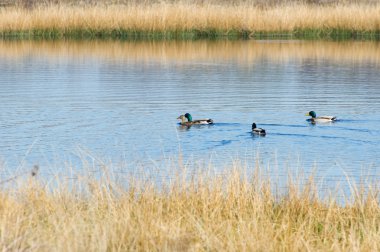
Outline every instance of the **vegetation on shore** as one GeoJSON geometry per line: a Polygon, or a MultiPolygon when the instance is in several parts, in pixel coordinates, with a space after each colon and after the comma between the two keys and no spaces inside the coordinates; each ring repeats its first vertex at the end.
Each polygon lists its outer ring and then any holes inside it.
{"type": "Polygon", "coordinates": [[[209,1],[188,2],[184,1],[148,2],[143,4],[132,2],[121,4],[82,4],[56,3],[41,5],[36,4],[29,8],[25,8],[20,5],[0,8],[0,36],[4,38],[43,38],[48,39],[71,38],[150,38],[181,39],[214,38],[226,37],[231,38],[335,38],[361,38],[378,39],[380,32],[380,4],[366,3],[347,3],[311,4],[293,1],[270,5],[260,5],[255,1],[238,1],[230,3],[226,2],[209,1]]]}
{"type": "Polygon", "coordinates": [[[253,169],[240,164],[234,164],[228,171],[217,173],[211,171],[189,172],[183,164],[173,168],[172,175],[159,182],[156,175],[145,176],[116,174],[108,171],[106,167],[102,167],[101,174],[64,177],[58,175],[56,179],[47,181],[34,172],[28,179],[1,183],[0,198],[0,245],[4,250],[31,251],[160,251],[360,251],[376,251],[380,249],[380,206],[378,200],[379,191],[369,186],[362,190],[351,184],[351,198],[344,202],[333,194],[318,195],[317,183],[311,178],[307,180],[289,180],[287,186],[276,189],[274,182],[258,168],[253,169]]]}

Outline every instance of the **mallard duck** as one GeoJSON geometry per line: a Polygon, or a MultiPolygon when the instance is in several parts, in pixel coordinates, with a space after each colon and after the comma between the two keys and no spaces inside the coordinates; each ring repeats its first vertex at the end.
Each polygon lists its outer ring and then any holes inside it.
{"type": "Polygon", "coordinates": [[[259,135],[266,135],[266,133],[265,129],[259,128],[258,129],[255,123],[253,123],[252,126],[252,132],[259,135]]]}
{"type": "Polygon", "coordinates": [[[176,119],[180,119],[181,120],[180,124],[185,126],[198,125],[206,125],[213,124],[213,120],[211,119],[204,119],[192,120],[192,116],[188,113],[184,114],[186,115],[181,115],[176,119]]]}
{"type": "Polygon", "coordinates": [[[309,121],[313,123],[320,122],[332,122],[337,120],[338,119],[334,116],[321,116],[317,117],[315,112],[313,111],[311,111],[307,113],[306,116],[310,116],[312,117],[306,120],[309,121]]]}

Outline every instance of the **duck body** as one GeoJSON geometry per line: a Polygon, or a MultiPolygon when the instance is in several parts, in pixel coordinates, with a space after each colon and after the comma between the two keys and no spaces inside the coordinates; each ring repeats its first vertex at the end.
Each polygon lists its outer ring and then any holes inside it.
{"type": "Polygon", "coordinates": [[[177,119],[181,120],[180,125],[186,126],[199,125],[208,125],[213,124],[213,120],[208,118],[206,119],[202,119],[192,120],[192,116],[188,113],[184,114],[186,115],[180,115],[177,119]]]}
{"type": "Polygon", "coordinates": [[[309,121],[313,123],[316,123],[333,122],[337,120],[337,117],[335,116],[319,116],[317,117],[315,112],[314,111],[310,111],[310,112],[306,114],[306,116],[310,116],[312,117],[306,120],[309,121]]]}
{"type": "Polygon", "coordinates": [[[257,126],[254,122],[252,125],[252,133],[259,135],[263,135],[262,136],[266,135],[266,133],[265,129],[259,128],[257,126]]]}

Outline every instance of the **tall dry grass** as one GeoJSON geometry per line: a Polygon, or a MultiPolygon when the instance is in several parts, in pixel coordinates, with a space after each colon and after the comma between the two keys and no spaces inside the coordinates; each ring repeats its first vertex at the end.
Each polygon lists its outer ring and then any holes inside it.
{"type": "Polygon", "coordinates": [[[324,197],[318,196],[318,188],[312,178],[303,183],[291,177],[287,187],[277,194],[272,180],[258,167],[252,170],[236,162],[226,173],[215,173],[202,167],[198,172],[190,173],[184,165],[178,164],[170,177],[158,182],[154,176],[144,176],[112,174],[103,166],[101,175],[72,177],[57,176],[56,180],[47,180],[34,176],[6,187],[1,183],[0,200],[0,245],[4,251],[170,251],[376,251],[380,249],[380,209],[378,195],[379,189],[363,190],[351,185],[352,197],[342,204],[338,203],[334,193],[324,197]]]}
{"type": "MultiPolygon", "coordinates": [[[[260,6],[266,6],[273,5],[294,3],[313,4],[338,4],[342,3],[345,4],[349,3],[364,4],[374,4],[378,3],[378,0],[167,0],[164,2],[171,3],[191,3],[202,4],[206,3],[213,4],[228,4],[233,5],[242,4],[242,3],[260,6]]],[[[44,5],[60,4],[77,5],[108,5],[119,4],[123,5],[138,4],[143,5],[160,3],[164,1],[158,0],[0,0],[0,6],[9,6],[32,7],[44,5]]]]}
{"type": "MultiPolygon", "coordinates": [[[[231,5],[248,4],[258,6],[268,6],[290,4],[300,4],[298,3],[307,4],[329,5],[334,4],[374,4],[378,3],[378,0],[166,0],[163,2],[170,3],[182,3],[189,4],[187,3],[204,4],[216,4],[231,5]]],[[[147,5],[161,3],[164,1],[160,0],[0,0],[0,6],[17,6],[30,8],[31,7],[56,4],[77,5],[112,5],[116,4],[125,5],[147,5]]]]}
{"type": "Polygon", "coordinates": [[[371,33],[380,31],[380,4],[343,4],[323,5],[291,4],[277,5],[265,8],[244,2],[237,4],[210,4],[206,2],[199,4],[178,2],[172,3],[162,3],[142,5],[138,4],[101,6],[97,5],[83,7],[79,6],[57,5],[40,6],[32,9],[17,8],[6,8],[0,9],[0,30],[3,34],[23,32],[34,36],[39,35],[49,35],[57,37],[70,35],[119,36],[126,34],[153,34],[158,33],[162,34],[173,33],[191,33],[209,35],[218,35],[245,34],[245,36],[253,36],[259,33],[281,33],[312,32],[316,37],[319,33],[327,35],[338,31],[371,33]]]}

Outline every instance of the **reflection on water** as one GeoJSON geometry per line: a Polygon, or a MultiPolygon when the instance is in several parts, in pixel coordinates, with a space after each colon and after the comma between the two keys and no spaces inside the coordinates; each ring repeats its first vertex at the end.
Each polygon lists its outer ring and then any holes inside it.
{"type": "Polygon", "coordinates": [[[311,59],[316,60],[327,60],[338,63],[344,62],[371,63],[380,66],[380,43],[367,41],[346,41],[342,42],[316,41],[227,41],[218,40],[214,41],[141,41],[133,42],[111,41],[0,41],[0,54],[3,59],[20,57],[39,56],[57,62],[58,56],[62,60],[68,58],[85,60],[91,58],[121,60],[137,62],[150,62],[155,59],[164,65],[176,60],[176,67],[188,61],[205,61],[209,64],[214,62],[219,64],[223,61],[234,62],[244,65],[257,63],[264,58],[278,62],[286,62],[290,60],[297,60],[306,61],[311,59]]]}
{"type": "Polygon", "coordinates": [[[116,162],[141,160],[156,163],[168,156],[177,156],[180,149],[187,158],[208,160],[221,165],[228,164],[235,157],[250,160],[259,152],[263,163],[273,165],[278,170],[295,165],[308,171],[317,166],[317,176],[328,178],[343,178],[346,174],[363,175],[376,175],[379,164],[380,116],[380,44],[375,42],[244,41],[172,41],[156,42],[72,41],[47,42],[43,41],[1,41],[0,46],[0,138],[0,155],[6,166],[12,169],[26,163],[40,163],[42,169],[63,160],[76,163],[78,148],[87,148],[98,158],[106,157],[116,162]],[[208,117],[214,119],[216,125],[185,128],[177,125],[176,117],[190,111],[194,119],[208,117]],[[336,115],[340,119],[337,123],[310,125],[303,114],[313,109],[319,114],[336,115]],[[252,121],[268,131],[266,137],[253,136],[250,132],[252,121]]]}

